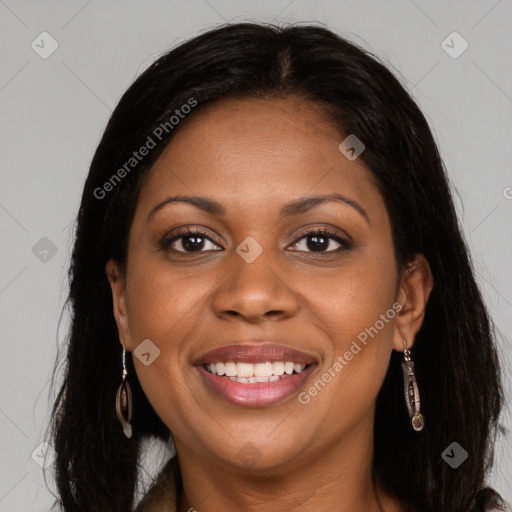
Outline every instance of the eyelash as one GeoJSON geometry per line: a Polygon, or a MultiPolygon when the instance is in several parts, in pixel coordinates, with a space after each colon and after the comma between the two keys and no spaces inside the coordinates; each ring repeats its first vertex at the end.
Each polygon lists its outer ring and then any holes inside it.
{"type": "MultiPolygon", "coordinates": [[[[304,232],[298,235],[298,238],[291,244],[295,244],[304,238],[318,236],[322,236],[330,238],[339,243],[342,246],[334,250],[317,252],[313,251],[306,251],[315,254],[331,254],[340,252],[352,248],[352,244],[335,232],[325,227],[319,227],[304,232]]],[[[167,234],[159,241],[158,246],[160,250],[167,250],[172,243],[182,238],[192,237],[200,235],[215,244],[220,245],[220,243],[211,239],[211,236],[205,231],[198,228],[187,228],[189,227],[176,231],[171,238],[167,234]]],[[[199,253],[208,251],[179,251],[172,249],[170,250],[175,253],[190,254],[199,253]]],[[[306,252],[304,251],[296,251],[299,252],[306,252]]]]}

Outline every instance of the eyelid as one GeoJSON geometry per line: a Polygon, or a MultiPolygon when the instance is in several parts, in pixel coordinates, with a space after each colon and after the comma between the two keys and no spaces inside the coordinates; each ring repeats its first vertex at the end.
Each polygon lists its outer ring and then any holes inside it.
{"type": "MultiPolygon", "coordinates": [[[[201,235],[206,238],[211,242],[222,247],[222,243],[219,239],[204,228],[190,225],[186,225],[166,234],[158,240],[157,245],[160,250],[165,250],[174,241],[181,238],[185,238],[188,236],[201,235]]],[[[186,254],[192,254],[185,251],[174,251],[174,252],[186,254]]],[[[198,251],[202,253],[207,251],[198,251]]]]}
{"type": "Polygon", "coordinates": [[[322,224],[324,225],[309,225],[293,235],[292,243],[304,237],[305,236],[312,235],[316,233],[320,233],[324,235],[335,239],[342,242],[347,246],[352,246],[354,242],[350,236],[344,231],[329,225],[322,224]]]}
{"type": "Polygon", "coordinates": [[[299,244],[304,238],[316,236],[324,237],[334,241],[339,244],[340,247],[332,250],[322,251],[309,251],[295,250],[291,251],[287,249],[290,252],[310,254],[314,254],[317,256],[326,256],[340,253],[345,250],[353,249],[353,244],[348,234],[346,237],[341,235],[336,231],[330,228],[322,227],[317,227],[315,228],[310,228],[300,234],[295,236],[294,240],[290,245],[299,244]]]}

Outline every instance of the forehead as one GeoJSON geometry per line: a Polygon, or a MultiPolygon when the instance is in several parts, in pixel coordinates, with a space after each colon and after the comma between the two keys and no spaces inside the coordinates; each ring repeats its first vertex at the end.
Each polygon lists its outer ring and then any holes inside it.
{"type": "Polygon", "coordinates": [[[360,158],[351,162],[337,149],[345,137],[328,118],[324,107],[299,97],[286,97],[269,99],[235,99],[221,100],[200,108],[181,122],[175,135],[152,167],[141,194],[141,204],[149,197],[153,202],[167,194],[177,193],[214,195],[221,201],[248,203],[261,207],[273,199],[284,202],[291,197],[336,192],[361,197],[378,193],[373,174],[360,158]]]}
{"type": "MultiPolygon", "coordinates": [[[[325,134],[329,134],[339,137],[339,133],[334,127],[328,114],[327,106],[307,99],[303,97],[291,95],[279,97],[255,98],[247,97],[221,99],[198,108],[187,118],[178,132],[176,138],[182,138],[191,128],[208,130],[215,126],[229,130],[236,128],[236,133],[242,135],[254,134],[256,130],[262,124],[266,125],[268,134],[276,129],[285,127],[292,130],[294,134],[310,134],[312,127],[325,134]]],[[[210,135],[215,136],[215,132],[210,135]]]]}

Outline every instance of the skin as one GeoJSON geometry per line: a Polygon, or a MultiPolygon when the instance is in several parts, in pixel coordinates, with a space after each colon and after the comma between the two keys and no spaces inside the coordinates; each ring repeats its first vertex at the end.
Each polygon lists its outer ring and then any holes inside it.
{"type": "MultiPolygon", "coordinates": [[[[224,99],[188,116],[153,167],[141,192],[130,232],[126,275],[112,259],[105,268],[112,289],[115,318],[121,343],[131,353],[144,339],[150,339],[162,352],[148,367],[134,357],[136,373],[152,406],[172,432],[184,484],[179,497],[178,512],[194,507],[198,512],[312,510],[319,512],[403,511],[397,499],[378,485],[375,489],[371,481],[374,407],[393,350],[403,351],[405,338],[410,349],[422,322],[433,280],[426,258],[419,254],[408,271],[397,274],[388,212],[371,173],[360,158],[350,162],[337,148],[345,137],[329,125],[318,105],[293,97],[270,99],[224,99]],[[308,404],[301,404],[296,394],[278,404],[261,408],[245,408],[229,404],[206,387],[191,361],[204,352],[241,340],[268,340],[312,354],[321,363],[299,391],[305,391],[347,351],[360,332],[371,326],[397,302],[403,307],[308,404]],[[301,198],[336,193],[356,201],[368,216],[367,220],[354,206],[332,200],[281,220],[278,213],[285,203],[301,198]],[[186,225],[202,228],[211,239],[194,252],[184,252],[190,239],[176,239],[167,250],[158,250],[158,240],[186,225]],[[205,212],[190,204],[176,202],[165,205],[146,222],[147,215],[158,204],[171,195],[207,196],[225,207],[225,216],[205,212]],[[333,228],[342,238],[350,237],[352,247],[338,252],[341,243],[329,237],[317,252],[303,233],[319,227],[333,228]],[[234,250],[249,235],[264,249],[260,256],[249,264],[234,250]],[[255,462],[249,465],[239,455],[246,442],[254,445],[255,462]]],[[[167,496],[155,510],[164,510],[173,497],[167,496]]]]}

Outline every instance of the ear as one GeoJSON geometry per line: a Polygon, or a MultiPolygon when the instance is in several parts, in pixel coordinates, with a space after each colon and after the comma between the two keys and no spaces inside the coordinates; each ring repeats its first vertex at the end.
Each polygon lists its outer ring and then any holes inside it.
{"type": "Polygon", "coordinates": [[[127,309],[126,305],[125,284],[125,277],[124,272],[122,272],[118,263],[115,260],[111,259],[106,263],[105,271],[111,287],[113,302],[113,311],[118,330],[119,338],[121,345],[128,351],[130,351],[131,343],[129,332],[129,326],[127,309]]]}
{"type": "Polygon", "coordinates": [[[420,329],[424,319],[426,306],[433,287],[433,278],[431,270],[427,260],[422,253],[418,253],[413,260],[404,271],[401,280],[396,300],[402,307],[396,316],[394,337],[393,340],[393,348],[398,351],[403,352],[404,348],[404,337],[409,349],[412,347],[416,334],[420,329]]]}

